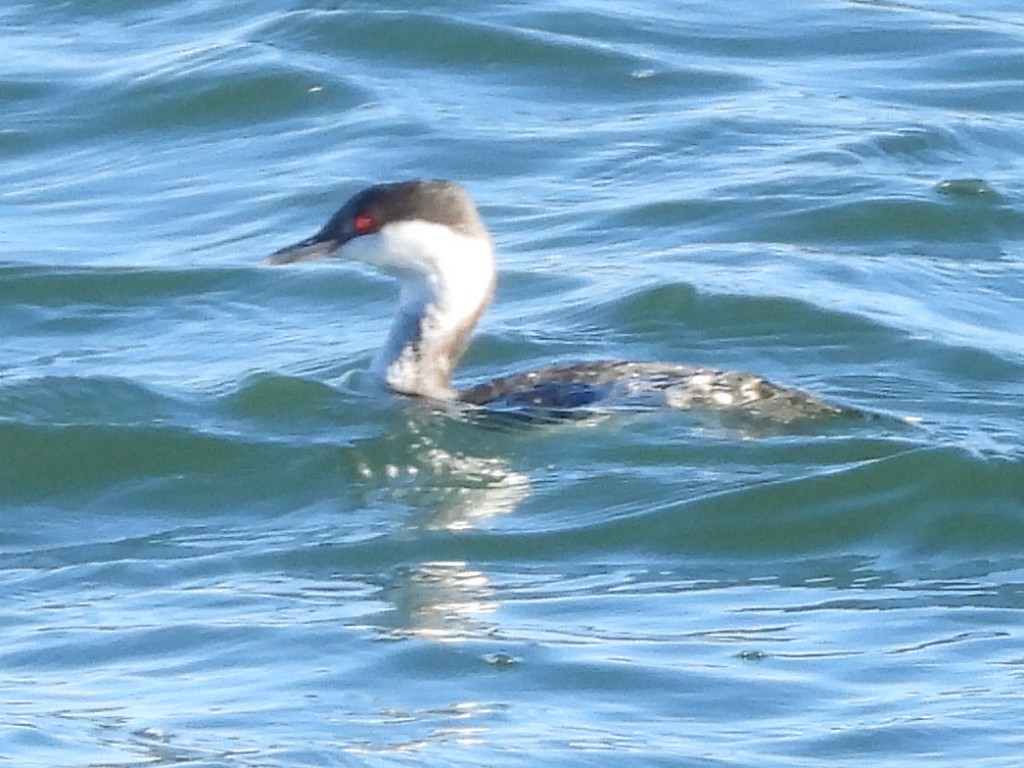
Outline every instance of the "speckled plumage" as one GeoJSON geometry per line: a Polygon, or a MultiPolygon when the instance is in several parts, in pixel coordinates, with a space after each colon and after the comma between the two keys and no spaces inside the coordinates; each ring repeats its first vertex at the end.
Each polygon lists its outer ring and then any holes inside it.
{"type": "Polygon", "coordinates": [[[400,306],[387,341],[376,360],[375,369],[392,390],[404,394],[491,408],[533,408],[563,410],[600,407],[605,403],[617,402],[677,408],[743,412],[781,422],[840,413],[844,410],[803,392],[774,384],[751,373],[707,369],[662,362],[594,361],[548,367],[499,378],[457,391],[450,379],[481,314],[490,303],[496,279],[492,244],[488,233],[468,193],[454,181],[428,180],[379,185],[367,188],[351,198],[315,236],[271,255],[270,263],[285,263],[340,254],[376,267],[396,277],[401,287],[400,306]]]}

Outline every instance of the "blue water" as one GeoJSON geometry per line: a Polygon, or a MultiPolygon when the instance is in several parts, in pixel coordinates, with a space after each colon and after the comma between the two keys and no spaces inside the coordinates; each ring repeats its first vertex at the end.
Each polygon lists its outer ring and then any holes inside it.
{"type": "Polygon", "coordinates": [[[0,764],[14,766],[752,766],[1019,766],[1024,754],[1024,259],[1024,15],[1016,2],[611,3],[373,3],[71,0],[9,3],[0,10],[0,332],[0,764]],[[650,359],[750,370],[879,417],[776,426],[697,413],[661,412],[549,425],[486,425],[374,391],[365,372],[395,309],[388,280],[342,262],[268,268],[265,255],[313,233],[348,196],[368,183],[414,177],[455,178],[470,188],[495,237],[503,276],[459,375],[467,383],[533,366],[583,359],[650,359]]]}

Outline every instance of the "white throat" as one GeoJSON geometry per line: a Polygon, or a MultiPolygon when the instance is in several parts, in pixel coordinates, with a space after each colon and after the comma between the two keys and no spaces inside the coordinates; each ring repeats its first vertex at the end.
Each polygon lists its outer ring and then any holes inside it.
{"type": "Polygon", "coordinates": [[[388,224],[375,234],[354,239],[343,246],[343,255],[376,267],[396,277],[400,284],[400,305],[386,344],[377,355],[374,367],[391,389],[401,393],[450,400],[454,395],[450,380],[478,319],[491,300],[496,277],[493,249],[489,238],[464,235],[445,225],[419,220],[405,220],[388,224]]]}

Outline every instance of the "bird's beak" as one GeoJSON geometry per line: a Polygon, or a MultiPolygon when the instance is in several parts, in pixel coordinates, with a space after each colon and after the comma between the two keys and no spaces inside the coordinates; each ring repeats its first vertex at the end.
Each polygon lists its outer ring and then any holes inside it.
{"type": "Polygon", "coordinates": [[[308,239],[277,251],[272,254],[264,261],[268,264],[277,265],[326,258],[332,256],[342,244],[338,241],[333,239],[324,239],[319,234],[308,239]]]}

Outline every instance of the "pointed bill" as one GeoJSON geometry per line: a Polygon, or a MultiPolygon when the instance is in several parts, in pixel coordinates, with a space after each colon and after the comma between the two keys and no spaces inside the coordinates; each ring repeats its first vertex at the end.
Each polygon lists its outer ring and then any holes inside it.
{"type": "Polygon", "coordinates": [[[275,265],[320,259],[332,256],[341,245],[338,241],[331,239],[324,239],[317,235],[277,251],[266,258],[265,263],[275,265]]]}

